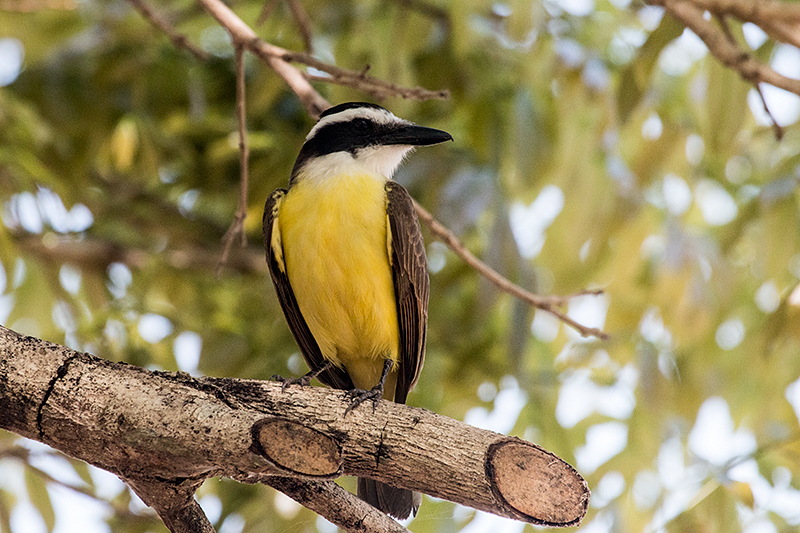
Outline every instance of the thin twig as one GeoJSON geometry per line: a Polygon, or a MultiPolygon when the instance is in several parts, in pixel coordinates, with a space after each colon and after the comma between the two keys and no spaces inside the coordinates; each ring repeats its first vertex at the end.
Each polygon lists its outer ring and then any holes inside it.
{"type": "Polygon", "coordinates": [[[513,283],[473,255],[451,231],[435,219],[431,214],[414,200],[414,205],[420,220],[426,224],[433,233],[464,261],[503,291],[538,309],[548,312],[576,330],[583,336],[594,336],[605,341],[609,338],[608,334],[597,328],[586,327],[578,323],[555,307],[563,305],[575,296],[584,295],[601,295],[603,290],[586,290],[574,295],[566,297],[556,296],[542,296],[532,293],[513,283]]]}
{"type": "Polygon", "coordinates": [[[350,86],[360,89],[382,94],[423,100],[436,98],[443,99],[449,96],[448,91],[429,91],[419,88],[407,89],[388,82],[367,76],[361,72],[344,69],[322,62],[307,54],[289,51],[261,40],[250,27],[246,24],[229,8],[219,0],[197,0],[232,36],[235,42],[241,42],[248,49],[270,65],[284,80],[300,99],[311,117],[316,119],[330,105],[311,85],[304,75],[288,61],[299,62],[331,74],[332,78],[324,80],[329,82],[336,78],[350,86]]]}
{"type": "Polygon", "coordinates": [[[366,70],[358,71],[341,68],[321,61],[308,54],[296,52],[287,52],[281,57],[287,61],[298,62],[314,68],[330,75],[331,77],[305,76],[310,79],[349,86],[361,90],[381,99],[392,96],[422,101],[434,99],[449,99],[449,91],[445,90],[433,91],[419,87],[409,88],[399,86],[390,82],[366,75],[366,70]]]}
{"type": "Polygon", "coordinates": [[[449,26],[449,17],[447,11],[444,9],[421,0],[393,0],[398,4],[408,9],[410,9],[426,16],[430,18],[435,19],[449,26]]]}
{"type": "Polygon", "coordinates": [[[734,46],[739,46],[727,22],[727,14],[723,13],[716,13],[715,15],[723,32],[728,41],[734,46]]]}
{"type": "Polygon", "coordinates": [[[306,52],[311,53],[313,52],[312,36],[310,20],[308,15],[303,6],[300,0],[287,0],[291,12],[301,34],[306,52]]]}
{"type": "Polygon", "coordinates": [[[437,91],[432,91],[419,87],[410,88],[393,85],[389,87],[376,86],[367,80],[360,80],[356,77],[323,76],[318,76],[306,74],[305,78],[310,81],[316,81],[351,87],[362,91],[370,95],[379,100],[384,100],[389,97],[398,97],[411,100],[424,101],[434,99],[445,99],[449,98],[449,91],[445,90],[437,91]]]}
{"type": "MultiPolygon", "coordinates": [[[[761,99],[762,105],[770,120],[777,140],[782,140],[784,133],[782,128],[777,122],[771,112],[765,99],[759,83],[757,80],[752,80],[751,83],[761,99]]],[[[737,47],[739,46],[728,24],[727,19],[728,15],[724,13],[717,13],[715,15],[724,34],[730,44],[737,47]]]]}
{"type": "Polygon", "coordinates": [[[241,235],[241,246],[245,247],[247,242],[244,227],[244,221],[247,215],[248,192],[249,182],[249,147],[247,143],[246,124],[244,50],[244,46],[235,40],[236,77],[236,111],[238,123],[240,156],[240,189],[239,204],[233,221],[223,238],[224,247],[216,273],[219,277],[222,268],[226,262],[233,242],[237,235],[241,235]]]}
{"type": "Polygon", "coordinates": [[[68,11],[77,9],[77,3],[73,0],[0,0],[0,11],[28,13],[46,10],[61,10],[68,11]]]}
{"type": "Polygon", "coordinates": [[[154,26],[166,34],[175,45],[176,47],[186,49],[197,58],[204,61],[209,59],[210,55],[206,52],[192,44],[187,37],[176,30],[165,18],[158,14],[142,0],[127,0],[146,19],[154,26]]]}
{"type": "Polygon", "coordinates": [[[282,59],[288,51],[259,39],[255,32],[246,24],[227,6],[219,0],[197,0],[233,37],[234,42],[240,42],[253,53],[267,63],[285,82],[298,97],[310,116],[316,119],[330,105],[311,85],[297,68],[282,59]]]}
{"type": "Polygon", "coordinates": [[[55,484],[92,498],[97,499],[96,494],[90,488],[69,484],[55,478],[48,473],[30,464],[32,453],[27,449],[20,446],[12,446],[8,448],[0,449],[0,458],[7,457],[12,457],[22,462],[25,466],[38,475],[46,482],[55,484]]]}
{"type": "Polygon", "coordinates": [[[781,125],[779,125],[770,110],[768,104],[766,100],[759,84],[755,82],[754,87],[761,100],[764,109],[770,120],[771,121],[775,136],[778,141],[782,140],[784,135],[784,131],[781,125]]]}
{"type": "Polygon", "coordinates": [[[256,25],[261,26],[269,17],[275,9],[281,0],[267,0],[264,4],[257,20],[256,25]]]}

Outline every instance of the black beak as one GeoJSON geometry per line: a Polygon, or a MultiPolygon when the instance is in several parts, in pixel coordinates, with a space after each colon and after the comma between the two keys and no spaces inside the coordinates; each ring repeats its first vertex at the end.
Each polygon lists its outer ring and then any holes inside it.
{"type": "Polygon", "coordinates": [[[390,132],[386,133],[383,139],[381,139],[381,144],[389,145],[429,146],[453,140],[452,136],[448,133],[444,131],[420,126],[413,124],[402,126],[390,132]]]}

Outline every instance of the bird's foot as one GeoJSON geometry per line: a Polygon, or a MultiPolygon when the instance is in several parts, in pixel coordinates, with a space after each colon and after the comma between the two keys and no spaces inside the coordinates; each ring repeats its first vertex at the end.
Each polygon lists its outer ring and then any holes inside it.
{"type": "Polygon", "coordinates": [[[345,417],[351,411],[367,400],[373,400],[373,414],[377,409],[378,402],[383,398],[383,383],[380,383],[369,390],[357,389],[353,389],[347,392],[352,398],[350,405],[345,409],[345,417]]]}
{"type": "Polygon", "coordinates": [[[328,369],[333,365],[327,361],[325,363],[314,369],[313,369],[304,375],[298,378],[286,378],[277,374],[273,375],[271,378],[272,381],[277,381],[282,382],[282,392],[286,391],[286,388],[292,385],[299,384],[302,388],[310,385],[312,379],[328,369]]]}
{"type": "Polygon", "coordinates": [[[379,382],[371,390],[353,389],[347,393],[353,398],[350,404],[346,409],[344,414],[345,416],[351,411],[367,400],[373,400],[373,414],[377,409],[377,405],[383,396],[384,385],[388,375],[394,364],[391,359],[385,359],[381,376],[379,382]]]}
{"type": "Polygon", "coordinates": [[[302,376],[298,378],[286,378],[277,374],[273,375],[270,379],[273,381],[277,381],[282,383],[282,392],[284,392],[289,386],[299,384],[302,388],[310,385],[311,380],[313,376],[309,376],[310,373],[302,376]]]}

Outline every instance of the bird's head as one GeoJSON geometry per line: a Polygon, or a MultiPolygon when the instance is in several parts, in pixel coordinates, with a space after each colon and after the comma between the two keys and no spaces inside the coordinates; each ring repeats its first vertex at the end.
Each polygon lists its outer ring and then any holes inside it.
{"type": "Polygon", "coordinates": [[[322,113],[319,120],[309,133],[298,157],[292,172],[292,179],[301,174],[322,178],[339,174],[358,167],[363,167],[386,178],[390,178],[405,156],[416,147],[436,144],[453,139],[449,133],[439,130],[420,126],[397,117],[386,109],[374,104],[359,102],[351,102],[332,107],[322,113]]]}

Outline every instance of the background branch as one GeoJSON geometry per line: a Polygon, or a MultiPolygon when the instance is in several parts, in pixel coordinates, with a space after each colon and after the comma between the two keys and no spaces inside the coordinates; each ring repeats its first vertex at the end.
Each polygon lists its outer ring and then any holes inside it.
{"type": "Polygon", "coordinates": [[[61,10],[70,11],[77,8],[76,0],[0,0],[0,11],[28,13],[46,10],[61,10]]]}
{"type": "Polygon", "coordinates": [[[219,276],[223,267],[226,263],[231,246],[237,235],[241,237],[241,247],[244,248],[248,244],[244,230],[244,222],[247,215],[249,180],[249,149],[247,141],[246,110],[246,92],[244,58],[244,45],[233,36],[235,46],[236,78],[236,111],[238,127],[240,163],[240,191],[238,207],[232,223],[223,238],[223,250],[215,273],[219,276]]]}
{"type": "Polygon", "coordinates": [[[240,43],[268,64],[285,82],[298,97],[310,116],[315,119],[331,105],[315,90],[298,69],[291,65],[282,58],[288,51],[261,40],[251,28],[246,24],[229,8],[218,0],[197,0],[201,5],[229,32],[236,42],[240,43]]]}
{"type": "Polygon", "coordinates": [[[429,91],[420,87],[412,88],[405,88],[367,75],[363,72],[344,69],[318,60],[307,54],[287,50],[268,43],[258,38],[254,31],[232,11],[218,0],[198,0],[208,12],[217,19],[219,23],[229,31],[235,41],[241,42],[272,67],[298,96],[304,104],[310,116],[316,119],[322,111],[330,106],[311,86],[307,77],[287,62],[298,62],[330,74],[331,78],[314,78],[324,81],[351,86],[379,98],[385,98],[391,96],[420,100],[448,98],[448,91],[429,91]]]}
{"type": "Polygon", "coordinates": [[[577,294],[565,297],[561,296],[542,296],[534,294],[515,284],[494,270],[471,253],[451,231],[439,222],[426,210],[414,200],[415,207],[420,220],[426,224],[434,234],[465,262],[503,291],[534,307],[552,314],[584,336],[594,336],[606,341],[609,337],[608,334],[597,328],[583,326],[555,308],[557,306],[562,305],[575,296],[584,295],[597,295],[602,294],[602,290],[590,291],[582,291],[577,294]]]}
{"type": "Polygon", "coordinates": [[[417,12],[442,23],[449,28],[450,19],[447,11],[437,6],[422,0],[394,0],[394,2],[406,8],[417,12]]]}
{"type": "Polygon", "coordinates": [[[263,5],[260,13],[256,23],[258,26],[262,25],[277,7],[281,0],[266,0],[263,5]]]}
{"type": "Polygon", "coordinates": [[[303,40],[306,52],[311,53],[313,49],[311,26],[310,20],[300,0],[287,0],[288,5],[303,40]]]}
{"type": "Polygon", "coordinates": [[[751,83],[765,82],[793,93],[800,95],[800,80],[790,78],[782,75],[753,58],[750,54],[743,50],[735,43],[726,38],[724,32],[703,16],[704,12],[703,2],[696,3],[691,0],[650,0],[651,4],[663,6],[667,11],[703,40],[712,55],[718,59],[724,65],[737,71],[743,79],[751,83]]]}
{"type": "Polygon", "coordinates": [[[383,99],[392,96],[423,101],[434,99],[449,99],[449,91],[445,90],[433,91],[425,89],[421,87],[407,88],[376,78],[367,75],[368,68],[361,71],[355,71],[334,66],[319,60],[307,54],[287,51],[282,57],[287,61],[291,61],[301,63],[331,75],[330,78],[319,76],[306,76],[317,81],[323,81],[352,87],[365,92],[379,99],[383,99]]]}
{"type": "Polygon", "coordinates": [[[332,481],[317,481],[288,477],[269,476],[262,481],[285,494],[300,504],[323,516],[337,516],[340,520],[339,526],[346,531],[355,533],[373,531],[383,533],[408,533],[408,529],[391,519],[378,510],[332,481]]]}
{"type": "MultiPolygon", "coordinates": [[[[104,271],[112,262],[120,262],[134,269],[141,269],[154,260],[160,259],[169,266],[178,270],[189,269],[213,271],[219,266],[219,251],[194,245],[178,246],[157,253],[148,249],[123,247],[109,241],[94,237],[78,239],[68,236],[57,236],[47,239],[45,244],[40,236],[14,232],[12,239],[24,252],[32,254],[48,264],[60,264],[67,263],[91,271],[99,270],[104,271]]],[[[227,259],[226,268],[242,274],[255,273],[268,273],[262,248],[254,246],[245,249],[233,248],[227,259]]]]}
{"type": "Polygon", "coordinates": [[[762,21],[769,20],[800,24],[800,3],[777,0],[692,0],[697,6],[715,13],[728,13],[742,20],[758,24],[762,21]]]}
{"type": "Polygon", "coordinates": [[[197,501],[194,498],[194,493],[203,481],[189,481],[181,483],[173,483],[157,481],[150,477],[146,479],[125,479],[125,481],[147,505],[155,510],[172,533],[215,533],[215,530],[197,501]]]}
{"type": "Polygon", "coordinates": [[[127,0],[146,19],[154,26],[166,34],[176,47],[187,50],[197,58],[204,61],[211,57],[208,53],[192,44],[187,37],[179,32],[163,17],[159,15],[148,5],[142,0],[127,0]]]}

